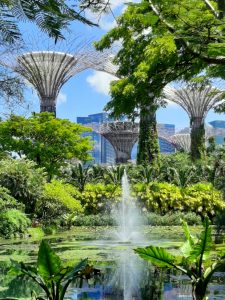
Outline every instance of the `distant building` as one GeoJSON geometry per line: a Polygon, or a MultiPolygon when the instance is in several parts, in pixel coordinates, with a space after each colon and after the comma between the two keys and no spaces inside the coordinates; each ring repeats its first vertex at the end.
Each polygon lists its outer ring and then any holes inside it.
{"type": "Polygon", "coordinates": [[[175,148],[170,142],[166,140],[166,138],[173,136],[175,133],[175,125],[173,124],[157,124],[158,135],[162,137],[165,137],[165,139],[162,138],[159,138],[159,140],[160,152],[166,154],[170,154],[175,152],[175,148]]]}
{"type": "Polygon", "coordinates": [[[109,122],[110,120],[107,113],[96,113],[98,114],[93,114],[89,115],[86,117],[77,117],[77,123],[92,128],[93,132],[88,132],[83,135],[88,136],[90,136],[91,140],[93,143],[93,149],[91,150],[91,154],[93,158],[92,164],[113,164],[115,161],[115,152],[111,144],[102,136],[98,133],[99,131],[100,126],[102,123],[109,122]]]}
{"type": "MultiPolygon", "coordinates": [[[[175,125],[173,124],[164,124],[161,123],[157,124],[158,135],[166,138],[164,140],[163,138],[159,138],[159,142],[160,152],[163,154],[171,154],[175,152],[175,147],[168,141],[166,139],[167,138],[174,135],[175,133],[175,125]]],[[[137,149],[138,143],[136,143],[133,148],[132,153],[132,160],[136,159],[137,153],[137,149]]]]}
{"type": "Polygon", "coordinates": [[[223,120],[217,120],[213,121],[209,122],[209,123],[215,130],[214,136],[215,140],[215,143],[219,145],[220,145],[224,144],[225,134],[225,121],[223,120]]]}

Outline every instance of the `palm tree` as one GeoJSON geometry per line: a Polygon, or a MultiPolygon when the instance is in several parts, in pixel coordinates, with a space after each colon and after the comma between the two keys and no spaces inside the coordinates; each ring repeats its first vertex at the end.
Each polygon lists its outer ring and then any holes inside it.
{"type": "MultiPolygon", "coordinates": [[[[49,36],[55,38],[55,40],[62,37],[62,29],[66,28],[71,21],[76,20],[84,23],[90,25],[96,25],[84,17],[78,12],[76,11],[67,4],[66,1],[56,0],[47,1],[45,0],[22,0],[18,1],[12,0],[2,0],[0,3],[0,35],[3,39],[5,43],[14,43],[22,40],[21,34],[17,21],[30,21],[36,24],[41,30],[46,32],[49,36]]],[[[99,1],[95,2],[98,4],[99,1]]],[[[87,1],[83,1],[84,3],[87,1]]]]}

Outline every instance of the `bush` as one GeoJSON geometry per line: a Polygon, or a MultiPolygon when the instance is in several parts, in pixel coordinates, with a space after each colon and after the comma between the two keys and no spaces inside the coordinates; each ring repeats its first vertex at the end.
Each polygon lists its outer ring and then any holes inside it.
{"type": "Polygon", "coordinates": [[[37,199],[41,196],[43,188],[45,181],[45,175],[42,169],[36,168],[36,164],[34,162],[24,159],[9,159],[0,161],[0,184],[9,190],[12,196],[25,205],[25,212],[31,214],[29,213],[34,213],[36,203],[37,199]]]}
{"type": "Polygon", "coordinates": [[[113,219],[110,215],[106,215],[99,214],[97,215],[77,216],[73,222],[73,226],[111,226],[116,225],[114,220],[113,219]]]}
{"type": "Polygon", "coordinates": [[[98,213],[109,211],[111,207],[110,203],[114,202],[119,198],[121,194],[121,190],[118,186],[111,184],[109,184],[105,185],[100,183],[98,184],[87,184],[83,193],[82,194],[82,198],[81,202],[85,210],[86,215],[87,214],[100,214],[98,213]]]}
{"type": "Polygon", "coordinates": [[[148,185],[141,183],[134,185],[134,195],[137,196],[140,204],[149,211],[158,213],[163,215],[172,211],[194,212],[199,215],[203,218],[207,215],[212,219],[216,212],[221,211],[225,209],[225,204],[223,200],[222,193],[214,188],[211,184],[207,184],[199,183],[188,187],[184,189],[168,183],[163,183],[153,182],[148,185]]]}
{"type": "Polygon", "coordinates": [[[13,209],[24,210],[24,206],[23,204],[18,202],[15,198],[10,195],[9,194],[9,190],[5,188],[0,186],[0,212],[2,212],[6,211],[10,209],[13,209]]]}
{"type": "Polygon", "coordinates": [[[9,238],[13,236],[21,235],[25,233],[26,232],[29,225],[30,225],[30,221],[23,212],[20,211],[15,209],[11,209],[3,213],[1,211],[0,216],[0,234],[2,237],[9,238]]]}
{"type": "Polygon", "coordinates": [[[187,213],[177,212],[173,212],[175,213],[170,213],[163,215],[164,216],[154,213],[150,213],[146,214],[145,219],[145,221],[146,225],[157,226],[180,226],[181,224],[181,219],[185,220],[189,225],[202,225],[201,218],[194,213],[191,212],[187,213]]]}
{"type": "Polygon", "coordinates": [[[44,187],[44,191],[42,197],[38,200],[36,210],[38,217],[39,217],[46,221],[47,220],[51,221],[67,213],[73,212],[77,213],[81,213],[83,210],[81,204],[79,200],[81,196],[80,192],[76,190],[73,186],[60,181],[54,180],[50,183],[46,183],[44,187]]]}

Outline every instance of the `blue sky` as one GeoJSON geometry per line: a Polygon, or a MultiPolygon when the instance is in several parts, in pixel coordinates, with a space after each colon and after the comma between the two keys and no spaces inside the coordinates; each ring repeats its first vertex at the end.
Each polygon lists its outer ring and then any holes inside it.
{"type": "MultiPolygon", "coordinates": [[[[57,108],[57,116],[61,118],[67,118],[72,121],[76,121],[77,116],[84,116],[95,113],[102,112],[106,103],[111,98],[108,94],[110,80],[113,78],[107,74],[91,70],[87,70],[70,79],[62,88],[59,96],[57,108]]],[[[80,34],[85,37],[94,39],[98,39],[116,24],[112,15],[105,15],[99,20],[100,26],[99,28],[86,26],[77,22],[72,23],[70,27],[71,35],[76,34],[80,34]]],[[[189,120],[185,111],[175,104],[169,104],[167,108],[159,109],[157,116],[158,123],[168,123],[175,124],[177,129],[178,130],[183,128],[189,126],[189,120]]],[[[39,102],[37,97],[32,89],[28,88],[25,95],[26,99],[32,103],[31,108],[32,111],[39,111],[39,102]]],[[[37,28],[29,23],[21,24],[21,30],[23,31],[25,40],[27,36],[30,40],[38,32],[37,28]]],[[[124,8],[122,0],[112,0],[112,2],[115,14],[119,14],[124,8]]],[[[220,115],[210,112],[207,117],[206,121],[208,122],[216,119],[225,120],[225,114],[220,115]]],[[[92,14],[88,13],[87,16],[93,20],[98,21],[92,14]]],[[[33,44],[33,50],[35,47],[33,44]]]]}

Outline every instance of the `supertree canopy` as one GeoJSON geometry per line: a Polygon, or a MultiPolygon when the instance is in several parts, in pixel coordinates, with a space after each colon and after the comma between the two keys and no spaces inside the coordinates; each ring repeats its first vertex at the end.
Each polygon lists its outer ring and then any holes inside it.
{"type": "Polygon", "coordinates": [[[58,95],[61,88],[65,82],[79,71],[77,68],[78,60],[75,56],[66,53],[46,51],[40,52],[32,52],[21,55],[17,57],[17,64],[15,68],[15,71],[20,74],[28,80],[33,86],[36,90],[38,94],[40,101],[40,111],[42,112],[46,111],[56,113],[56,100],[58,95]]]}
{"type": "Polygon", "coordinates": [[[171,143],[174,145],[177,150],[181,150],[185,152],[190,152],[191,146],[191,138],[189,133],[179,133],[174,135],[169,139],[171,139],[171,143]]]}
{"type": "Polygon", "coordinates": [[[100,130],[100,134],[106,138],[112,145],[115,151],[116,155],[116,163],[127,163],[131,158],[131,152],[134,145],[137,142],[139,134],[139,125],[136,123],[130,122],[128,121],[124,122],[118,121],[114,121],[116,122],[105,123],[101,125],[100,130]]]}
{"type": "Polygon", "coordinates": [[[191,135],[191,155],[193,159],[197,159],[201,157],[201,153],[204,151],[205,139],[205,135],[204,122],[208,111],[217,105],[223,99],[223,95],[222,91],[217,88],[203,82],[190,82],[185,87],[176,89],[168,85],[164,90],[164,96],[165,100],[168,100],[176,103],[182,107],[188,114],[190,119],[191,135]]]}

